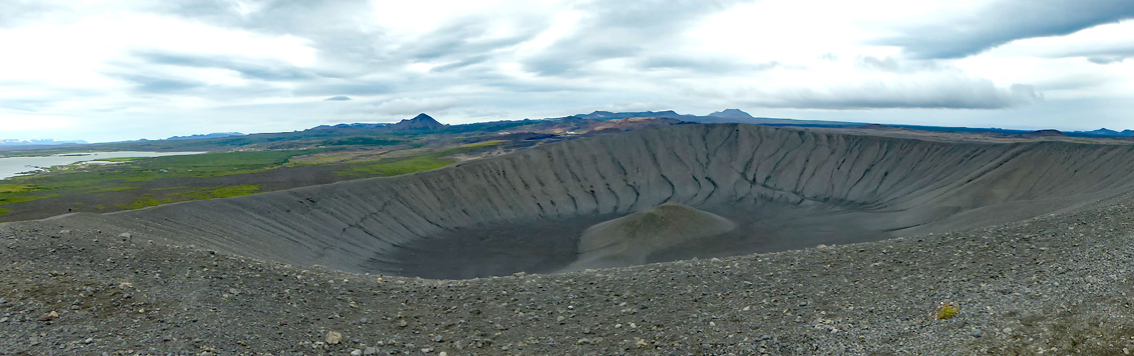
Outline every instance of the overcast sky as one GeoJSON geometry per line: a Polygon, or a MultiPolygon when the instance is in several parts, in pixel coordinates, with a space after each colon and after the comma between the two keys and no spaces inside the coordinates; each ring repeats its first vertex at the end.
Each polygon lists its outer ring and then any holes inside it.
{"type": "Polygon", "coordinates": [[[227,0],[152,1],[0,0],[0,138],[45,138],[108,141],[230,131],[250,133],[288,131],[335,123],[396,121],[424,112],[447,124],[510,119],[558,117],[597,110],[622,111],[669,110],[698,115],[735,107],[755,116],[912,124],[1069,130],[1134,129],[1134,25],[1134,0],[921,0],[605,1],[505,0],[253,1],[227,0]]]}

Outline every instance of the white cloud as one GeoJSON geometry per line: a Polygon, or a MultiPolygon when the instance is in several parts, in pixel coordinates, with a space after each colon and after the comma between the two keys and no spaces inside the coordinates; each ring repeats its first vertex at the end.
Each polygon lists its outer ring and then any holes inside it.
{"type": "Polygon", "coordinates": [[[0,16],[0,67],[20,69],[0,71],[0,111],[11,117],[50,117],[42,125],[21,123],[22,131],[48,138],[62,131],[88,133],[87,140],[149,138],[209,132],[291,130],[333,122],[394,121],[424,111],[448,123],[567,115],[597,109],[668,110],[705,113],[731,107],[817,119],[905,118],[914,123],[920,114],[957,120],[998,118],[997,126],[1031,125],[1037,116],[1034,107],[1061,113],[1090,109],[1093,119],[1074,118],[1075,125],[1129,128],[1134,122],[1116,102],[1134,99],[1134,47],[1134,22],[1115,20],[1134,16],[1124,2],[1052,0],[1045,8],[1024,0],[908,1],[743,0],[602,2],[579,0],[288,2],[249,0],[153,2],[110,0],[77,2],[49,1],[8,8],[0,16]],[[1064,20],[1043,21],[1050,11],[1077,10],[1064,20]],[[327,102],[322,99],[341,95],[352,101],[327,102]],[[163,118],[181,118],[177,125],[163,124],[163,118]]]}
{"type": "Polygon", "coordinates": [[[22,113],[7,112],[6,110],[0,110],[0,124],[6,137],[11,138],[18,138],[19,136],[37,136],[34,134],[19,135],[22,133],[31,133],[40,132],[44,129],[58,129],[72,126],[77,122],[74,118],[52,115],[37,115],[22,113]]]}
{"type": "Polygon", "coordinates": [[[1051,98],[1077,99],[1130,97],[1131,89],[1134,84],[1134,63],[1120,60],[1127,56],[1134,56],[1134,21],[1101,25],[1066,35],[1023,39],[1014,41],[979,55],[957,61],[956,65],[968,73],[988,78],[1000,83],[1027,81],[1046,93],[1051,98]],[[1095,57],[1118,58],[1114,63],[1103,65],[1088,60],[1095,57]]]}
{"type": "MultiPolygon", "coordinates": [[[[794,62],[808,61],[828,53],[838,54],[886,56],[897,52],[896,48],[873,47],[863,46],[857,42],[870,38],[871,33],[855,24],[855,14],[868,15],[873,12],[863,10],[872,8],[868,2],[837,2],[769,0],[739,6],[709,17],[699,26],[687,32],[691,49],[700,52],[711,52],[739,56],[755,62],[777,61],[794,62]]],[[[905,2],[911,4],[921,2],[905,2]]]]}
{"type": "Polygon", "coordinates": [[[1067,35],[1029,38],[1014,41],[989,51],[988,55],[996,57],[1033,57],[1048,58],[1087,57],[1099,55],[1116,54],[1134,55],[1134,20],[1125,22],[1106,24],[1085,29],[1067,35]]]}
{"type": "Polygon", "coordinates": [[[229,30],[186,21],[180,19],[143,14],[95,15],[69,24],[43,24],[4,30],[0,30],[0,41],[10,55],[0,56],[0,66],[24,70],[0,72],[0,81],[23,80],[52,85],[75,87],[89,87],[109,84],[114,81],[99,75],[108,61],[121,56],[132,50],[165,50],[198,54],[219,54],[284,60],[299,66],[314,64],[314,51],[306,45],[305,40],[291,36],[269,37],[243,31],[229,30]]]}

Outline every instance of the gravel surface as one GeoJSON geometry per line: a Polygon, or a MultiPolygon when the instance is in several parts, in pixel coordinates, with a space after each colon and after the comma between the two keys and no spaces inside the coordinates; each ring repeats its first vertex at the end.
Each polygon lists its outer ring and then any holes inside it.
{"type": "Polygon", "coordinates": [[[466,280],[432,280],[337,272],[321,268],[303,269],[152,240],[138,231],[98,231],[47,220],[0,225],[0,354],[167,355],[621,355],[776,355],[1125,354],[1134,349],[1130,280],[1134,210],[1129,198],[1117,204],[970,231],[718,259],[685,261],[554,275],[524,275],[466,280]],[[962,307],[953,319],[936,320],[933,309],[946,300],[962,307]]]}

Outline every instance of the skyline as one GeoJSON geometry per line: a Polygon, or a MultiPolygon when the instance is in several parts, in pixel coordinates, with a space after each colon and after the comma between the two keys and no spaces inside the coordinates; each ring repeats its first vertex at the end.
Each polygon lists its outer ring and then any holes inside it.
{"type": "Polygon", "coordinates": [[[0,17],[0,47],[18,55],[0,58],[0,138],[118,141],[234,131],[248,133],[294,131],[325,124],[360,122],[394,122],[424,112],[447,124],[559,117],[596,111],[674,111],[695,116],[734,107],[759,117],[917,125],[1079,130],[1134,128],[1134,25],[1134,1],[865,1],[852,3],[825,1],[695,1],[623,3],[553,1],[397,2],[177,1],[157,4],[125,1],[51,2],[12,1],[0,17]]]}

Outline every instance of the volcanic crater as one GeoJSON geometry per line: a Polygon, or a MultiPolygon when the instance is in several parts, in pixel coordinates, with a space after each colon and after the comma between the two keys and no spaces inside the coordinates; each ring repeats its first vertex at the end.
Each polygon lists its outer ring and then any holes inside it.
{"type": "Polygon", "coordinates": [[[1129,191],[1134,183],[1134,146],[1056,142],[1032,142],[1005,144],[941,142],[820,132],[737,124],[679,125],[545,145],[511,154],[398,177],[365,179],[226,199],[189,202],[102,215],[79,213],[53,218],[61,222],[71,220],[113,231],[124,230],[176,244],[188,244],[254,258],[302,266],[320,265],[348,272],[455,279],[526,273],[549,273],[684,259],[719,257],[869,241],[986,226],[1081,208],[1129,191]]]}

